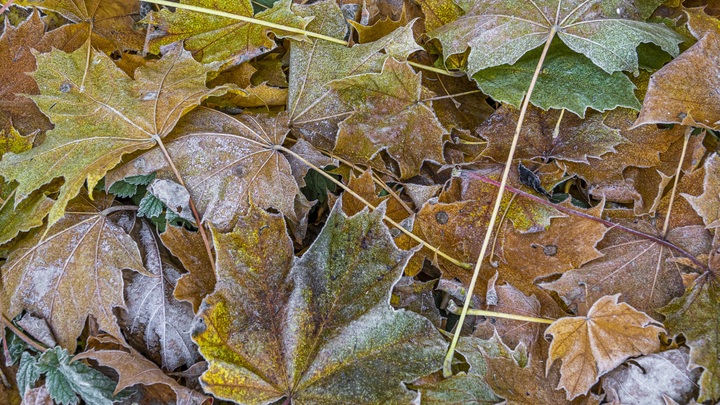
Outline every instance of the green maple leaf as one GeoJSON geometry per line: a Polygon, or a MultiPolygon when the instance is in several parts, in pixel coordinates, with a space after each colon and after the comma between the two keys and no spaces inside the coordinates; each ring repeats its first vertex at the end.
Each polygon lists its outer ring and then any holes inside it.
{"type": "Polygon", "coordinates": [[[687,344],[690,348],[690,368],[703,367],[704,369],[699,381],[700,391],[698,403],[709,401],[715,403],[720,399],[720,336],[720,283],[715,273],[711,271],[698,278],[682,297],[677,298],[658,311],[666,316],[665,325],[671,334],[683,334],[687,340],[687,344]]]}
{"type": "MultiPolygon", "coordinates": [[[[534,105],[546,110],[553,108],[564,108],[584,118],[587,107],[600,111],[610,110],[619,106],[640,109],[641,105],[634,93],[635,86],[626,75],[621,72],[607,73],[586,57],[574,52],[562,43],[554,43],[547,54],[530,102],[534,105]]],[[[479,71],[472,75],[481,90],[497,101],[519,107],[527,91],[540,56],[540,48],[527,53],[514,64],[492,67],[479,71]]]]}
{"type": "Polygon", "coordinates": [[[20,154],[6,153],[0,163],[0,176],[19,183],[15,196],[16,206],[34,191],[56,178],[63,177],[65,181],[49,214],[49,225],[55,224],[61,218],[68,201],[77,195],[87,179],[88,190],[92,190],[105,173],[119,163],[124,154],[150,148],[167,135],[181,116],[196,106],[207,96],[224,90],[220,89],[210,90],[205,87],[206,75],[213,66],[204,66],[192,59],[190,53],[182,50],[180,46],[175,46],[161,59],[137,68],[133,80],[120,70],[107,55],[83,47],[70,54],[55,50],[49,53],[37,55],[38,69],[33,75],[41,90],[41,95],[31,97],[39,107],[55,123],[55,128],[47,133],[47,139],[39,146],[20,154]]]}
{"type": "MultiPolygon", "coordinates": [[[[158,29],[150,38],[150,50],[157,54],[162,46],[183,40],[185,49],[192,51],[197,59],[205,63],[220,61],[234,65],[239,64],[271,50],[277,46],[274,40],[269,35],[271,31],[277,36],[284,37],[290,36],[300,40],[307,39],[302,35],[289,33],[280,29],[272,29],[257,24],[199,12],[179,9],[173,12],[164,9],[159,12],[153,12],[146,21],[158,25],[158,29]]],[[[251,0],[220,2],[212,0],[184,0],[180,3],[207,8],[247,17],[251,17],[289,27],[303,29],[311,19],[295,15],[291,8],[292,0],[282,0],[275,3],[271,8],[254,15],[251,0]]]]}
{"type": "Polygon", "coordinates": [[[399,278],[411,253],[397,248],[382,221],[384,208],[371,213],[363,212],[350,218],[343,215],[338,202],[318,238],[300,259],[294,259],[292,245],[281,217],[255,209],[239,221],[234,230],[227,234],[213,233],[218,256],[216,291],[204,300],[199,316],[202,323],[194,338],[208,364],[208,371],[200,378],[205,390],[220,398],[251,404],[264,404],[287,398],[294,403],[314,404],[329,403],[410,403],[416,395],[403,386],[402,381],[411,381],[440,367],[446,344],[427,319],[411,312],[393,310],[389,305],[390,288],[399,278]]]}
{"type": "Polygon", "coordinates": [[[514,64],[527,52],[544,44],[553,32],[571,49],[588,57],[593,63],[609,73],[621,70],[638,72],[637,46],[642,43],[654,43],[673,56],[679,53],[678,45],[683,39],[664,25],[639,21],[648,17],[657,1],[653,1],[651,6],[644,0],[627,1],[621,0],[492,0],[479,2],[462,0],[460,5],[466,14],[462,17],[430,33],[430,37],[439,39],[442,44],[445,58],[451,55],[463,53],[470,47],[468,59],[468,73],[472,75],[483,69],[504,64],[514,64]]]}

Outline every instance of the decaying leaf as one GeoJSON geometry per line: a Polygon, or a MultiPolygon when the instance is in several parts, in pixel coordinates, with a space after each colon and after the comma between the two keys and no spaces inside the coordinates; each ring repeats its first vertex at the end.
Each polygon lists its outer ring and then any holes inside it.
{"type": "Polygon", "coordinates": [[[122,270],[127,269],[145,273],[137,246],[130,236],[110,220],[103,211],[112,205],[112,197],[96,194],[94,202],[81,195],[68,205],[69,213],[50,228],[41,228],[22,241],[12,252],[6,263],[0,268],[3,284],[3,305],[9,318],[13,318],[24,310],[32,311],[48,321],[54,335],[61,346],[74,351],[77,340],[90,314],[96,319],[101,329],[118,337],[122,337],[112,308],[124,306],[122,270]]]}
{"type": "Polygon", "coordinates": [[[121,317],[121,325],[130,338],[128,340],[167,370],[172,371],[183,365],[189,366],[197,362],[199,356],[197,348],[191,339],[189,325],[193,322],[194,313],[190,304],[178,301],[172,294],[181,274],[160,242],[159,238],[147,221],[141,220],[133,232],[143,257],[144,266],[152,276],[134,273],[128,275],[125,291],[126,310],[121,317]]]}
{"type": "Polygon", "coordinates": [[[689,356],[686,349],[674,349],[655,354],[646,355],[630,361],[603,376],[602,382],[608,401],[631,405],[652,404],[661,403],[664,397],[670,398],[678,403],[689,403],[691,399],[696,398],[698,388],[696,382],[702,370],[697,369],[693,370],[688,369],[689,356]]]}
{"type": "MultiPolygon", "coordinates": [[[[202,106],[181,119],[170,136],[164,140],[165,147],[180,174],[204,222],[210,222],[222,230],[231,229],[237,216],[246,213],[251,204],[264,208],[273,208],[281,212],[294,223],[302,223],[310,204],[301,193],[287,158],[275,148],[282,145],[288,132],[287,115],[283,114],[273,117],[244,114],[232,116],[202,106]]],[[[107,181],[108,186],[125,177],[156,172],[159,179],[172,179],[176,177],[161,149],[152,149],[138,156],[110,174],[107,181]]]]}
{"type": "Polygon", "coordinates": [[[406,402],[416,396],[402,385],[402,381],[411,381],[440,367],[445,348],[444,341],[427,320],[411,312],[392,310],[388,304],[391,287],[400,275],[410,254],[396,248],[382,220],[383,209],[346,218],[341,212],[341,203],[337,203],[325,227],[308,251],[299,259],[293,260],[292,247],[282,219],[255,209],[242,219],[230,234],[214,233],[218,254],[218,280],[216,292],[206,298],[200,314],[202,324],[194,337],[210,368],[201,378],[205,389],[218,397],[245,403],[268,403],[284,398],[300,403],[350,402],[355,403],[406,402]]]}
{"type": "MultiPolygon", "coordinates": [[[[154,12],[147,18],[148,22],[159,27],[152,35],[150,41],[151,52],[158,53],[161,47],[179,41],[183,41],[185,49],[192,51],[195,57],[203,63],[222,62],[227,65],[236,65],[276,48],[276,43],[270,36],[271,31],[275,36],[287,37],[291,36],[299,40],[307,39],[303,35],[290,33],[281,29],[272,29],[257,24],[219,16],[180,9],[173,11],[164,8],[159,12],[154,12]]],[[[310,19],[297,16],[291,9],[291,0],[274,1],[273,7],[254,15],[251,0],[245,0],[222,4],[206,0],[185,0],[180,3],[207,8],[246,17],[251,17],[268,22],[299,29],[304,29],[310,19]]]]}
{"type": "Polygon", "coordinates": [[[83,47],[70,54],[58,50],[38,55],[38,69],[33,75],[41,90],[41,95],[31,97],[44,113],[48,115],[55,125],[41,145],[21,154],[7,153],[0,162],[0,176],[19,182],[15,197],[16,206],[35,190],[59,177],[65,180],[55,203],[49,214],[49,225],[55,224],[61,218],[68,202],[78,194],[86,181],[89,190],[93,189],[106,172],[118,164],[124,154],[150,148],[170,132],[179,118],[197,105],[204,98],[219,90],[210,90],[205,87],[206,74],[213,67],[202,65],[193,60],[189,53],[176,46],[160,60],[148,63],[136,70],[134,80],[126,76],[107,55],[83,47]]]}
{"type": "Polygon", "coordinates": [[[422,89],[420,75],[414,73],[410,66],[388,57],[381,73],[369,73],[336,80],[330,83],[331,88],[335,91],[343,102],[354,109],[354,113],[339,124],[339,130],[335,148],[336,153],[347,157],[356,163],[370,161],[383,149],[399,164],[401,178],[406,179],[418,173],[423,162],[427,160],[439,163],[443,162],[442,149],[442,140],[445,130],[437,119],[432,111],[430,102],[422,102],[423,98],[429,98],[434,95],[422,89]]]}
{"type": "MultiPolygon", "coordinates": [[[[713,402],[720,399],[720,364],[717,360],[720,355],[720,312],[718,304],[720,300],[720,285],[715,272],[709,272],[696,279],[683,296],[676,299],[659,311],[666,316],[665,324],[671,334],[683,333],[690,348],[690,368],[703,367],[699,382],[700,387],[699,402],[709,401],[713,402]]],[[[718,256],[717,249],[713,255],[718,256]]]]}
{"type": "Polygon", "coordinates": [[[705,224],[709,228],[715,228],[720,227],[720,157],[716,152],[706,159],[705,164],[705,177],[703,183],[703,193],[697,196],[682,194],[682,195],[702,218],[705,224]]]}
{"type": "Polygon", "coordinates": [[[636,310],[625,303],[618,303],[619,294],[611,296],[605,296],[593,304],[586,316],[561,318],[552,324],[545,333],[554,337],[550,346],[548,368],[557,360],[562,360],[560,383],[557,387],[565,389],[568,399],[572,399],[587,392],[600,376],[613,369],[629,357],[657,352],[659,347],[658,333],[665,331],[660,327],[653,324],[654,320],[645,314],[636,310]]]}

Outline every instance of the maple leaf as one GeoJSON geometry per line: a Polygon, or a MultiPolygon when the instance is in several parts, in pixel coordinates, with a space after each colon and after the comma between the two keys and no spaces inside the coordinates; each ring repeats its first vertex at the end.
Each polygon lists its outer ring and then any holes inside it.
{"type": "MultiPolygon", "coordinates": [[[[347,182],[347,187],[362,197],[371,204],[376,207],[380,205],[383,201],[386,201],[386,215],[397,222],[400,222],[408,217],[408,213],[396,199],[392,198],[388,195],[383,197],[378,196],[375,183],[373,180],[373,175],[372,171],[368,169],[360,177],[356,177],[351,173],[349,180],[347,182]]],[[[341,195],[343,210],[349,217],[361,212],[366,206],[356,198],[347,193],[341,195]]]]}
{"type": "Polygon", "coordinates": [[[698,388],[696,383],[700,374],[700,369],[688,370],[689,355],[686,348],[670,350],[637,358],[603,376],[602,383],[608,401],[625,404],[637,404],[645,402],[662,403],[664,397],[671,398],[678,403],[690,403],[691,399],[697,398],[698,388]]]}
{"type": "Polygon", "coordinates": [[[720,227],[720,211],[718,207],[720,204],[720,156],[716,153],[714,153],[706,159],[704,167],[705,169],[705,177],[703,183],[703,190],[702,194],[695,196],[683,193],[682,195],[702,218],[708,228],[715,228],[720,227]]]}
{"type": "MultiPolygon", "coordinates": [[[[656,241],[638,237],[625,232],[613,230],[608,233],[600,246],[603,257],[594,260],[576,269],[567,272],[558,280],[542,284],[543,288],[555,291],[575,310],[581,304],[595,301],[604,295],[612,293],[622,293],[628,303],[637,309],[655,315],[655,310],[665,305],[684,291],[681,274],[682,265],[674,261],[678,256],[677,252],[656,241]]],[[[711,237],[703,227],[693,226],[671,229],[666,235],[666,239],[696,256],[709,250],[711,237]]],[[[657,235],[658,231],[655,227],[645,222],[640,222],[635,228],[652,235],[657,235]]]]}
{"type": "Polygon", "coordinates": [[[111,206],[113,198],[99,194],[93,203],[84,196],[79,196],[68,205],[68,214],[54,225],[39,229],[24,239],[14,248],[5,264],[0,268],[3,284],[3,301],[7,316],[13,318],[25,310],[32,311],[47,320],[59,345],[73,351],[76,347],[76,340],[83,328],[87,317],[91,315],[96,319],[100,328],[118,337],[122,336],[112,308],[124,306],[122,268],[145,273],[137,246],[129,235],[107,218],[103,211],[111,206]]]}
{"type": "Polygon", "coordinates": [[[558,388],[564,388],[569,400],[587,392],[600,376],[615,368],[629,357],[656,352],[659,348],[658,334],[665,330],[653,324],[653,319],[625,303],[618,304],[619,294],[611,296],[605,296],[593,304],[586,316],[561,318],[552,324],[545,333],[554,337],[550,345],[548,368],[558,359],[562,360],[561,376],[558,388]]]}
{"type": "Polygon", "coordinates": [[[444,25],[456,20],[463,14],[463,10],[452,0],[418,0],[415,2],[419,4],[425,16],[424,20],[426,31],[431,31],[444,25]]]}
{"type": "Polygon", "coordinates": [[[217,397],[245,403],[269,403],[285,397],[297,403],[358,403],[409,402],[415,395],[400,384],[439,369],[446,344],[427,320],[414,313],[394,310],[388,305],[391,286],[400,276],[410,253],[396,248],[387,229],[382,223],[383,208],[348,218],[341,213],[341,203],[338,202],[321,233],[304,255],[293,263],[293,249],[281,217],[254,210],[240,220],[232,233],[213,233],[218,254],[217,267],[218,281],[216,291],[206,299],[199,315],[203,323],[194,338],[210,366],[202,378],[204,388],[217,397]]]}
{"type": "Polygon", "coordinates": [[[110,367],[118,373],[119,379],[113,395],[116,395],[124,389],[140,384],[151,388],[158,400],[168,403],[176,400],[176,405],[197,405],[209,403],[211,399],[197,392],[183,386],[166,374],[152,362],[144,357],[134,349],[126,347],[115,338],[109,335],[101,335],[88,338],[88,348],[82,353],[74,357],[73,361],[90,358],[97,361],[101,366],[110,367]]]}
{"type": "Polygon", "coordinates": [[[381,73],[371,73],[353,76],[332,81],[329,85],[347,105],[354,109],[354,113],[339,124],[339,130],[334,151],[354,162],[362,162],[371,161],[380,151],[385,150],[399,165],[401,178],[406,179],[418,173],[424,161],[443,162],[442,149],[442,138],[446,132],[432,111],[432,104],[422,99],[434,96],[421,88],[421,74],[416,74],[408,64],[388,58],[385,62],[381,73]]]}
{"type": "MultiPolygon", "coordinates": [[[[471,175],[461,173],[460,177],[454,178],[447,189],[442,192],[438,198],[429,200],[418,213],[414,221],[413,232],[435,247],[457,259],[469,262],[476,260],[490,213],[490,206],[498,189],[491,185],[472,179],[471,175]]],[[[547,228],[550,224],[550,219],[554,217],[563,217],[564,215],[552,207],[526,199],[514,198],[510,195],[506,195],[501,206],[501,212],[507,211],[505,218],[510,221],[515,228],[524,233],[538,232],[547,228]]],[[[440,258],[440,267],[448,272],[443,277],[467,279],[471,276],[467,271],[461,270],[440,258]]],[[[492,178],[498,175],[496,164],[477,172],[492,178]]],[[[431,250],[424,249],[417,253],[434,260],[435,256],[431,250]]]]}
{"type": "Polygon", "coordinates": [[[89,39],[93,47],[101,50],[109,54],[115,51],[140,50],[144,47],[145,31],[134,25],[140,14],[140,6],[139,2],[120,0],[18,0],[13,3],[22,6],[33,6],[46,10],[56,12],[73,23],[63,25],[48,34],[59,44],[58,48],[68,52],[78,49],[89,39]]]}
{"type": "MultiPolygon", "coordinates": [[[[593,63],[609,73],[622,70],[638,72],[637,46],[642,43],[653,43],[675,57],[679,52],[678,44],[683,41],[682,37],[663,25],[636,21],[647,18],[650,14],[641,1],[621,2],[614,0],[549,0],[535,1],[495,0],[482,2],[463,2],[464,16],[431,32],[429,37],[439,39],[442,44],[445,58],[453,54],[463,53],[469,46],[468,72],[471,76],[483,69],[504,64],[514,64],[527,52],[544,44],[554,29],[559,38],[571,49],[588,57],[593,63]]],[[[652,2],[656,7],[660,2],[652,2]]]]}
{"type": "MultiPolygon", "coordinates": [[[[714,270],[697,278],[687,290],[683,296],[675,299],[663,308],[658,311],[666,316],[665,325],[673,336],[682,333],[685,337],[690,350],[690,368],[702,367],[703,371],[699,379],[700,391],[698,399],[700,403],[707,401],[716,402],[720,397],[720,364],[718,360],[720,353],[720,312],[717,307],[720,300],[720,285],[714,270]]],[[[711,257],[717,258],[718,252],[715,248],[711,257]]]]}
{"type": "Polygon", "coordinates": [[[170,252],[174,256],[178,258],[189,272],[181,276],[177,282],[173,294],[178,299],[192,303],[195,313],[198,310],[203,298],[215,290],[215,272],[204,248],[202,238],[199,232],[191,232],[181,227],[169,226],[160,236],[162,243],[170,252]]]}
{"type": "Polygon", "coordinates": [[[59,177],[65,180],[56,201],[49,214],[49,225],[54,224],[61,217],[69,200],[76,196],[87,179],[88,190],[92,190],[105,173],[119,163],[124,154],[150,148],[169,133],[179,118],[197,105],[204,97],[225,89],[208,90],[205,86],[206,76],[211,67],[202,65],[193,60],[189,53],[175,45],[162,59],[148,63],[136,70],[134,80],[126,76],[107,55],[83,47],[70,54],[58,50],[38,55],[38,69],[33,75],[43,94],[31,97],[39,107],[55,123],[55,128],[47,133],[47,138],[41,145],[21,154],[7,153],[0,162],[0,176],[19,182],[15,197],[16,205],[35,190],[59,177]]]}
{"type": "MultiPolygon", "coordinates": [[[[164,9],[159,12],[153,12],[145,19],[149,23],[159,27],[150,37],[150,50],[154,53],[159,53],[161,47],[182,40],[186,49],[192,51],[196,58],[204,63],[221,62],[227,65],[239,64],[276,48],[276,42],[268,35],[272,32],[277,37],[292,37],[298,40],[307,40],[304,35],[294,34],[278,29],[220,16],[177,8],[174,12],[164,9]]],[[[292,0],[283,0],[275,2],[272,7],[255,15],[250,0],[245,0],[219,4],[212,0],[184,0],[180,3],[221,11],[245,17],[253,17],[257,19],[293,28],[304,29],[311,19],[296,15],[291,8],[292,0]]]]}
{"type": "MultiPolygon", "coordinates": [[[[584,120],[572,115],[564,116],[561,121],[558,133],[555,136],[555,128],[559,119],[559,111],[545,111],[530,107],[527,111],[518,146],[515,152],[515,159],[525,159],[546,162],[556,159],[566,161],[589,163],[588,157],[600,157],[608,153],[615,152],[615,147],[625,141],[618,129],[604,125],[602,115],[598,113],[591,113],[584,120]]],[[[504,162],[510,149],[510,144],[520,111],[512,107],[502,106],[479,128],[478,135],[488,140],[487,148],[482,152],[482,156],[487,156],[498,162],[504,162]]]]}
{"type": "MultiPolygon", "coordinates": [[[[635,86],[629,78],[621,72],[607,73],[586,57],[574,52],[561,42],[557,41],[549,50],[543,62],[543,68],[538,78],[530,102],[544,110],[552,108],[564,108],[581,117],[585,116],[587,108],[601,111],[613,109],[620,106],[639,110],[641,106],[634,93],[635,86]]],[[[512,65],[503,65],[484,69],[471,76],[478,83],[478,87],[497,101],[519,107],[527,91],[540,57],[541,49],[536,49],[529,52],[512,65]]]]}
{"type": "Polygon", "coordinates": [[[120,324],[127,333],[130,342],[143,349],[154,360],[170,371],[184,365],[190,366],[198,360],[199,355],[196,347],[191,339],[189,327],[194,317],[191,305],[174,299],[173,292],[181,273],[172,262],[167,252],[162,246],[158,237],[145,220],[141,220],[138,228],[134,230],[135,238],[138,242],[145,267],[152,277],[137,273],[131,274],[125,288],[126,305],[127,311],[122,314],[120,324]]]}
{"type": "Polygon", "coordinates": [[[10,25],[6,27],[0,38],[0,66],[4,66],[0,74],[2,85],[0,89],[0,130],[9,131],[12,125],[23,134],[28,135],[38,130],[42,131],[49,130],[52,126],[49,120],[25,94],[39,94],[39,89],[32,77],[26,74],[36,69],[35,59],[31,49],[37,49],[43,51],[49,50],[49,45],[45,35],[45,26],[38,12],[33,12],[31,16],[16,28],[10,25]]]}
{"type": "Polygon", "coordinates": [[[651,123],[674,123],[711,129],[720,129],[720,96],[716,90],[720,85],[720,25],[705,20],[714,21],[698,10],[686,12],[689,18],[688,24],[690,31],[699,41],[671,62],[651,76],[644,102],[635,125],[641,125],[651,123]]]}
{"type": "MultiPolygon", "coordinates": [[[[207,108],[201,107],[182,118],[172,133],[164,142],[167,151],[185,182],[187,188],[204,222],[211,222],[220,229],[231,229],[237,216],[246,213],[251,204],[263,208],[275,208],[297,225],[304,220],[310,204],[301,193],[288,160],[277,148],[283,144],[288,130],[286,113],[274,117],[245,115],[230,116],[207,108]]],[[[110,185],[125,177],[156,172],[159,179],[172,179],[175,175],[162,150],[152,149],[140,155],[109,174],[106,184],[110,185]]]]}
{"type": "MultiPolygon", "coordinates": [[[[8,242],[20,233],[42,225],[43,219],[52,207],[52,200],[46,197],[44,193],[39,191],[32,194],[14,208],[12,202],[16,187],[14,183],[6,184],[0,177],[0,245],[8,242]]],[[[32,145],[31,137],[22,137],[12,126],[8,131],[0,130],[0,158],[7,152],[20,153],[30,149],[32,145]]]]}
{"type": "MultiPolygon", "coordinates": [[[[406,26],[397,29],[390,34],[374,42],[348,47],[326,41],[316,40],[312,42],[292,42],[290,49],[290,70],[287,108],[294,131],[318,147],[333,150],[338,122],[345,118],[350,112],[328,85],[332,80],[345,78],[354,75],[381,71],[385,61],[389,57],[402,60],[412,53],[422,49],[414,41],[411,26],[406,26]]],[[[347,25],[341,12],[335,2],[326,1],[296,9],[299,15],[315,17],[307,26],[307,30],[342,39],[347,35],[347,25]]]]}

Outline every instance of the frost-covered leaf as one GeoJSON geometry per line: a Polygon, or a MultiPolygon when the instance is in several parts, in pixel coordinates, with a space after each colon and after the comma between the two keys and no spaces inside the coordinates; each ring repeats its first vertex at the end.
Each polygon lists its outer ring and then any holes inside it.
{"type": "Polygon", "coordinates": [[[0,268],[3,284],[3,301],[7,316],[13,318],[24,310],[32,311],[47,320],[59,344],[73,351],[76,346],[76,340],[83,328],[87,317],[91,315],[96,319],[100,328],[116,336],[122,336],[112,308],[124,306],[122,270],[129,269],[145,273],[136,243],[123,230],[112,222],[102,211],[110,207],[112,203],[112,197],[96,194],[94,203],[85,196],[79,196],[68,205],[68,213],[52,227],[37,230],[18,244],[11,253],[6,263],[0,268]]]}
{"type": "MultiPolygon", "coordinates": [[[[183,41],[184,47],[193,53],[196,59],[204,63],[217,62],[232,65],[236,65],[272,50],[277,46],[275,40],[270,36],[271,32],[278,37],[292,37],[299,40],[307,40],[304,35],[292,33],[276,28],[270,28],[249,22],[215,15],[182,9],[171,10],[163,9],[159,12],[153,12],[145,19],[151,24],[159,26],[150,37],[150,50],[154,53],[159,53],[161,47],[178,41],[183,41]]],[[[251,0],[243,0],[219,3],[212,0],[182,0],[181,3],[194,6],[207,8],[246,17],[251,17],[271,23],[298,29],[304,29],[311,18],[297,16],[291,8],[292,1],[288,0],[277,1],[268,9],[254,15],[251,0]]]]}
{"type": "MultiPolygon", "coordinates": [[[[411,26],[405,26],[374,42],[349,47],[321,40],[310,42],[293,42],[290,51],[290,63],[289,88],[287,108],[294,130],[301,134],[315,145],[330,150],[334,145],[338,122],[347,117],[350,111],[341,101],[328,85],[332,80],[345,78],[352,75],[380,72],[385,61],[389,57],[404,61],[411,53],[421,49],[414,41],[411,26]]],[[[306,29],[333,37],[343,39],[347,33],[347,24],[335,2],[325,1],[297,9],[298,14],[305,16],[315,16],[306,29]]]]}
{"type": "Polygon", "coordinates": [[[557,386],[566,390],[568,399],[572,399],[587,392],[600,376],[615,368],[627,358],[658,351],[660,343],[658,336],[660,332],[664,332],[663,328],[653,325],[654,320],[644,313],[636,310],[625,303],[618,303],[619,294],[611,296],[605,296],[593,304],[586,316],[561,318],[552,324],[545,333],[554,337],[550,346],[548,368],[557,360],[562,360],[560,384],[557,386]]]}
{"type": "Polygon", "coordinates": [[[121,316],[121,325],[127,333],[130,341],[168,370],[172,371],[183,365],[189,366],[197,362],[199,355],[190,335],[190,326],[194,317],[192,306],[187,303],[178,301],[173,295],[174,288],[181,274],[162,245],[158,236],[146,221],[140,221],[139,226],[134,233],[141,251],[145,268],[152,276],[135,273],[129,275],[125,292],[127,312],[121,316]]]}
{"type": "Polygon", "coordinates": [[[637,46],[642,43],[654,43],[670,54],[677,55],[682,37],[662,24],[643,22],[650,14],[641,1],[601,0],[540,0],[536,1],[514,0],[492,0],[479,2],[462,1],[460,5],[466,11],[464,16],[435,30],[429,35],[442,41],[445,59],[453,54],[464,53],[469,46],[468,71],[471,75],[483,69],[504,64],[513,64],[525,53],[544,44],[555,26],[557,36],[574,51],[583,54],[608,73],[620,70],[638,72],[637,46]]]}
{"type": "Polygon", "coordinates": [[[688,370],[689,355],[686,348],[665,351],[660,353],[643,356],[628,362],[605,375],[602,379],[602,384],[608,401],[631,405],[649,405],[662,403],[664,397],[670,398],[678,403],[689,403],[692,399],[697,397],[698,389],[697,382],[701,369],[688,370]]]}
{"type": "MultiPolygon", "coordinates": [[[[204,222],[211,222],[220,229],[231,229],[237,216],[246,213],[251,204],[265,209],[275,208],[297,225],[302,222],[309,208],[309,203],[301,193],[286,156],[275,148],[282,145],[289,130],[287,126],[287,115],[283,114],[273,117],[244,114],[232,116],[203,107],[191,112],[182,119],[169,137],[164,140],[165,147],[179,172],[204,222]]],[[[108,185],[128,176],[157,172],[158,179],[167,180],[175,179],[175,175],[161,149],[152,149],[138,156],[110,174],[107,180],[108,185]]]]}
{"type": "Polygon", "coordinates": [[[60,405],[75,405],[79,403],[78,394],[87,404],[100,405],[113,405],[114,389],[116,384],[106,376],[98,371],[91,368],[81,361],[72,361],[67,350],[59,347],[49,349],[41,355],[37,363],[38,370],[45,376],[45,383],[53,400],[60,405]]]}
{"type": "Polygon", "coordinates": [[[399,62],[392,58],[387,58],[381,73],[368,73],[335,80],[329,84],[343,102],[354,110],[353,114],[339,124],[339,131],[334,151],[356,163],[371,161],[381,151],[386,151],[399,165],[401,178],[406,179],[417,174],[424,161],[443,162],[442,150],[443,136],[446,132],[432,110],[432,103],[422,101],[434,95],[428,91],[423,91],[420,74],[416,74],[408,64],[399,62]]]}
{"type": "Polygon", "coordinates": [[[41,373],[38,367],[37,358],[26,351],[22,353],[19,364],[16,376],[17,385],[21,396],[24,396],[26,390],[34,388],[35,384],[40,377],[41,373]]]}
{"type": "Polygon", "coordinates": [[[703,190],[702,194],[695,196],[684,194],[682,195],[702,218],[708,228],[715,228],[720,227],[720,157],[716,152],[706,159],[704,167],[705,169],[705,177],[703,183],[703,190]]]}
{"type": "Polygon", "coordinates": [[[172,226],[167,228],[165,232],[160,235],[162,242],[172,255],[178,258],[189,273],[183,274],[177,282],[173,295],[178,299],[192,303],[193,309],[197,312],[203,299],[215,289],[215,271],[212,267],[201,236],[199,232],[191,232],[181,227],[172,226]]]}
{"type": "Polygon", "coordinates": [[[29,196],[33,191],[59,177],[65,179],[56,202],[50,212],[48,221],[52,225],[60,219],[69,200],[76,196],[86,181],[88,189],[92,190],[105,173],[119,163],[123,155],[155,146],[158,138],[163,138],[171,131],[178,119],[210,94],[221,90],[210,90],[205,87],[206,75],[210,68],[194,61],[189,53],[176,46],[160,60],[149,62],[135,71],[134,79],[129,78],[107,55],[83,47],[70,54],[57,50],[37,56],[38,68],[33,75],[43,94],[32,97],[42,111],[48,115],[55,125],[41,145],[21,154],[6,154],[0,162],[0,176],[19,182],[15,197],[16,205],[29,196]]]}
{"type": "Polygon", "coordinates": [[[113,368],[119,375],[118,383],[114,393],[116,394],[124,389],[140,384],[154,388],[159,397],[168,403],[175,398],[177,405],[198,405],[208,403],[210,399],[200,393],[184,387],[167,375],[151,361],[144,357],[138,352],[131,348],[127,348],[109,334],[89,338],[88,344],[90,348],[84,352],[74,357],[74,361],[89,358],[97,361],[100,365],[113,368]]]}
{"type": "Polygon", "coordinates": [[[416,396],[402,385],[403,381],[411,381],[440,367],[446,344],[426,319],[408,311],[395,311],[388,305],[391,286],[399,278],[410,254],[396,248],[387,229],[382,223],[383,209],[346,218],[341,212],[341,203],[337,203],[320,235],[300,259],[294,259],[292,246],[282,219],[255,209],[242,218],[231,233],[213,233],[218,254],[217,269],[218,281],[216,291],[205,300],[200,316],[202,324],[194,337],[210,367],[202,378],[204,388],[215,396],[243,403],[262,404],[285,398],[297,403],[360,403],[409,402],[416,396]]]}
{"type": "Polygon", "coordinates": [[[666,316],[665,324],[671,334],[676,335],[682,333],[685,337],[690,348],[690,368],[702,367],[703,371],[699,381],[700,389],[698,402],[717,402],[720,398],[720,352],[720,299],[720,286],[716,272],[712,271],[701,276],[691,285],[683,296],[676,299],[659,311],[666,316]]]}
{"type": "Polygon", "coordinates": [[[57,47],[68,52],[73,51],[85,44],[89,35],[92,46],[109,54],[114,51],[139,50],[143,48],[145,33],[143,29],[135,25],[140,15],[140,2],[121,0],[17,0],[15,4],[26,6],[34,6],[47,11],[56,12],[73,23],[63,25],[49,33],[55,43],[62,44],[57,47]]]}

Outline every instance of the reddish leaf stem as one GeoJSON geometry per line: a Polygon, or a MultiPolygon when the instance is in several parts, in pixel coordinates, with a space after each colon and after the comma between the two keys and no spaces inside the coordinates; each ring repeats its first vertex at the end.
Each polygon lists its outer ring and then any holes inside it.
{"type": "MultiPolygon", "coordinates": [[[[556,209],[564,213],[601,223],[608,227],[617,229],[648,240],[658,243],[675,251],[684,256],[704,271],[709,271],[708,267],[702,263],[690,253],[674,244],[662,238],[649,234],[600,218],[569,208],[553,203],[508,185],[504,187],[509,191],[520,196],[556,209]]],[[[478,174],[467,171],[462,171],[460,176],[465,176],[496,186],[500,186],[499,182],[478,174]]]]}
{"type": "Polygon", "coordinates": [[[6,4],[1,7],[3,8],[0,8],[0,14],[4,13],[14,2],[14,0],[8,0],[6,4]]]}

